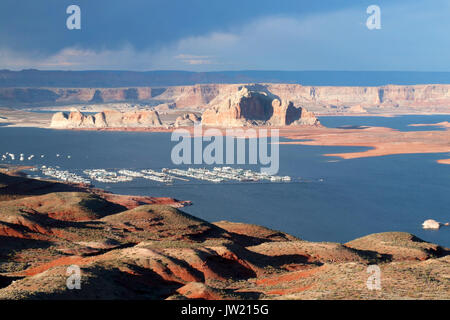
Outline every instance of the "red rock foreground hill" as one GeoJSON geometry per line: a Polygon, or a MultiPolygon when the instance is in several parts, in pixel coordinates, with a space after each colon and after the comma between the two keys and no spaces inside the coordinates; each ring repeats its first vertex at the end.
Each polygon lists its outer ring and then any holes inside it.
{"type": "Polygon", "coordinates": [[[30,189],[19,197],[4,197],[12,190],[18,191],[20,186],[36,183],[0,174],[0,191],[3,195],[0,202],[0,299],[397,299],[402,298],[425,299],[449,299],[449,251],[437,245],[425,242],[410,234],[397,232],[370,235],[345,244],[331,243],[317,243],[301,240],[287,234],[258,226],[227,222],[209,223],[166,205],[139,205],[135,202],[122,201],[88,190],[44,193],[30,196],[30,189]],[[368,264],[377,264],[381,269],[382,289],[373,291],[366,287],[368,264]],[[72,265],[81,267],[81,289],[67,290],[67,268],[72,265]]]}

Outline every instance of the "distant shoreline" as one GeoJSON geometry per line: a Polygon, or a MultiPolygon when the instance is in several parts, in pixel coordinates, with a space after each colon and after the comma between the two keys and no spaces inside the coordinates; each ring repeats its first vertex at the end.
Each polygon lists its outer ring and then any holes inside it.
{"type": "MultiPolygon", "coordinates": [[[[361,152],[347,153],[325,154],[325,156],[338,157],[345,159],[350,159],[366,157],[375,157],[399,154],[415,154],[438,153],[446,153],[450,152],[450,128],[443,123],[437,123],[435,124],[415,124],[410,126],[442,126],[446,130],[438,131],[413,131],[403,132],[391,128],[381,127],[367,127],[355,129],[349,128],[344,129],[340,128],[310,127],[306,126],[290,127],[260,127],[265,128],[279,129],[279,136],[293,140],[289,142],[280,142],[280,144],[292,144],[326,146],[357,146],[370,148],[369,150],[361,152]]],[[[51,128],[47,126],[39,126],[32,123],[20,123],[20,124],[4,126],[5,127],[32,127],[56,130],[89,131],[128,132],[167,133],[173,132],[176,129],[186,129],[192,132],[193,127],[168,128],[160,127],[141,127],[99,128],[67,128],[61,129],[51,128]]],[[[439,159],[437,163],[450,165],[450,159],[439,159]]],[[[219,128],[224,131],[228,128],[219,128]]],[[[205,125],[204,130],[209,129],[205,125]]]]}

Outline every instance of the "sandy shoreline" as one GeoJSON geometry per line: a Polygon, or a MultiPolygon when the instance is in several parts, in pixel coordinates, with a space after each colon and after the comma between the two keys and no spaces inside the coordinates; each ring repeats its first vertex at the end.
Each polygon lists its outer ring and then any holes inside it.
{"type": "MultiPolygon", "coordinates": [[[[394,129],[382,127],[365,127],[361,129],[342,129],[318,127],[314,128],[301,127],[293,128],[273,128],[265,127],[265,129],[278,129],[281,137],[293,140],[294,141],[280,142],[280,144],[291,144],[321,146],[352,146],[369,148],[371,149],[359,152],[324,154],[324,156],[337,157],[344,159],[385,156],[399,154],[417,154],[440,153],[450,153],[450,129],[443,131],[414,131],[402,132],[394,129]]],[[[176,129],[185,129],[193,133],[193,127],[177,128],[164,128],[87,128],[65,129],[53,129],[54,130],[91,131],[128,132],[167,133],[172,132],[176,129]]],[[[436,161],[441,164],[450,164],[450,159],[441,159],[436,161]]],[[[222,133],[226,135],[226,129],[221,128],[222,133]]],[[[52,129],[47,127],[40,127],[47,129],[52,129]]],[[[424,124],[425,127],[430,124],[424,124]]],[[[19,125],[14,127],[23,127],[19,125]]],[[[204,130],[208,130],[205,126],[204,130]]]]}
{"type": "MultiPolygon", "coordinates": [[[[325,156],[339,157],[343,159],[349,159],[392,155],[399,154],[444,153],[450,152],[450,130],[440,131],[413,131],[403,132],[393,129],[381,127],[368,127],[363,129],[331,129],[327,128],[309,129],[300,132],[287,129],[280,130],[280,136],[294,140],[291,142],[279,142],[282,144],[295,144],[306,145],[329,146],[351,146],[366,147],[371,149],[365,151],[344,153],[325,154],[325,156]]],[[[437,161],[440,163],[447,164],[445,161],[437,161]]]]}
{"type": "MultiPolygon", "coordinates": [[[[291,144],[325,146],[354,146],[370,148],[371,149],[359,152],[327,154],[323,156],[338,157],[344,159],[348,159],[383,156],[399,154],[412,154],[445,153],[450,152],[450,129],[442,131],[412,131],[404,132],[389,128],[381,127],[365,127],[361,129],[345,129],[318,127],[282,127],[278,128],[266,127],[262,129],[278,129],[281,137],[287,138],[293,140],[292,142],[280,142],[280,144],[291,144]]],[[[152,132],[171,132],[177,129],[185,129],[193,133],[193,127],[187,127],[183,128],[114,128],[96,129],[96,131],[152,132]]],[[[436,161],[441,164],[450,164],[450,161],[444,159],[436,161]]],[[[203,127],[203,135],[209,127],[203,127]]],[[[227,134],[226,129],[221,129],[223,134],[227,134]]],[[[91,130],[89,129],[72,129],[75,130],[91,130]]],[[[431,124],[446,127],[441,124],[431,124]]],[[[423,124],[423,126],[429,126],[430,124],[423,124]]]]}
{"type": "Polygon", "coordinates": [[[450,165],[450,159],[441,159],[436,161],[441,164],[446,164],[450,165]]]}

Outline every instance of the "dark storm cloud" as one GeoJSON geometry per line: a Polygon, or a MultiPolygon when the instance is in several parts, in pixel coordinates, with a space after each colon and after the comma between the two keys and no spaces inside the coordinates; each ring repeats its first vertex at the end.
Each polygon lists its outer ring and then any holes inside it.
{"type": "Polygon", "coordinates": [[[244,0],[131,0],[125,1],[103,0],[1,0],[0,5],[0,47],[16,50],[28,50],[44,54],[54,53],[66,47],[75,46],[97,50],[116,49],[128,43],[138,49],[157,48],[166,44],[188,36],[195,36],[214,31],[225,31],[230,28],[247,23],[253,19],[266,15],[289,14],[306,15],[311,13],[332,11],[355,5],[355,1],[342,1],[331,0],[313,1],[291,0],[260,0],[256,1],[244,0]],[[70,31],[65,28],[66,8],[71,4],[80,5],[82,12],[82,31],[70,31]]]}
{"type": "Polygon", "coordinates": [[[227,70],[364,70],[449,71],[450,40],[448,36],[450,4],[449,0],[362,0],[226,0],[30,0],[0,0],[0,68],[16,70],[27,68],[73,70],[99,69],[104,70],[179,70],[202,71],[227,70]],[[74,3],[81,7],[81,30],[67,30],[66,25],[66,7],[74,3]],[[381,8],[381,29],[369,30],[365,24],[369,16],[365,9],[374,4],[381,8]]]}

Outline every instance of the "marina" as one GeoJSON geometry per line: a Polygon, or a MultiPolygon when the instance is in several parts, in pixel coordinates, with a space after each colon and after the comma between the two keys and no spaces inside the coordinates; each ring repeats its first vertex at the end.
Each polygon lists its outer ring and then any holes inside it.
{"type": "Polygon", "coordinates": [[[166,184],[173,184],[175,180],[186,182],[198,180],[214,183],[221,183],[226,182],[230,183],[263,182],[273,182],[284,183],[293,181],[290,176],[276,176],[238,168],[224,167],[214,167],[212,170],[204,168],[188,168],[187,170],[163,168],[161,171],[150,169],[144,169],[139,171],[127,169],[114,170],[98,169],[86,169],[81,171],[80,174],[61,169],[57,166],[42,166],[24,170],[35,173],[32,177],[35,178],[51,177],[64,182],[90,184],[94,182],[111,183],[131,182],[135,179],[144,179],[166,184]],[[35,174],[41,172],[41,176],[35,174]]]}
{"type": "Polygon", "coordinates": [[[93,181],[104,183],[112,183],[129,182],[135,179],[144,179],[171,185],[176,180],[182,181],[199,180],[215,183],[230,182],[291,182],[292,178],[288,176],[274,176],[250,170],[239,169],[227,167],[215,167],[211,170],[204,168],[188,168],[187,170],[163,168],[160,172],[152,169],[144,169],[139,171],[127,169],[121,169],[117,171],[102,169],[87,169],[82,171],[85,177],[66,171],[51,167],[41,166],[42,175],[49,176],[64,181],[78,183],[86,183],[90,184],[93,181]]]}
{"type": "MultiPolygon", "coordinates": [[[[266,173],[240,168],[233,168],[228,166],[207,168],[189,168],[185,169],[171,168],[162,168],[161,170],[151,169],[107,169],[103,168],[89,169],[73,169],[73,170],[82,172],[76,173],[66,170],[62,170],[58,165],[39,164],[32,160],[36,158],[41,161],[49,155],[41,154],[37,157],[33,154],[18,153],[17,154],[6,152],[0,155],[0,161],[8,163],[29,161],[36,168],[25,170],[29,172],[41,172],[41,176],[37,175],[32,175],[35,178],[51,177],[65,182],[91,184],[94,182],[106,183],[108,184],[113,183],[130,182],[136,179],[143,179],[165,184],[169,185],[177,181],[187,182],[196,180],[214,183],[220,183],[273,182],[284,183],[293,181],[290,176],[284,176],[270,175],[266,173]]],[[[58,159],[63,158],[69,160],[73,158],[69,155],[64,155],[57,152],[54,156],[58,159]]]]}
{"type": "Polygon", "coordinates": [[[257,182],[266,180],[272,182],[289,182],[293,179],[288,176],[279,176],[271,175],[250,170],[245,170],[240,168],[222,167],[215,167],[211,170],[204,168],[188,168],[188,170],[162,168],[162,171],[175,175],[180,176],[217,183],[228,181],[247,182],[257,182]]]}
{"type": "MultiPolygon", "coordinates": [[[[337,158],[322,155],[365,150],[359,147],[280,145],[280,170],[277,176],[291,176],[291,182],[273,182],[260,173],[259,166],[218,164],[208,165],[175,165],[171,162],[169,141],[170,133],[151,133],[62,131],[13,127],[1,128],[3,140],[0,149],[0,164],[29,167],[35,166],[37,171],[23,171],[35,178],[58,180],[42,174],[41,165],[67,171],[90,181],[94,187],[120,194],[166,197],[191,200],[195,205],[190,207],[188,212],[208,221],[232,220],[240,221],[247,216],[250,221],[289,231],[293,234],[315,240],[348,241],[361,235],[395,228],[412,232],[426,240],[449,245],[448,228],[434,233],[417,226],[430,217],[428,209],[433,211],[433,219],[447,222],[449,202],[445,192],[448,185],[448,165],[436,164],[435,160],[443,158],[443,154],[432,154],[366,158],[328,162],[337,158]],[[146,176],[166,174],[174,178],[172,184],[143,178],[132,178],[127,182],[122,182],[114,176],[104,182],[93,180],[82,171],[100,169],[123,176],[117,172],[124,169],[142,173],[146,176]],[[189,168],[198,169],[204,168],[227,180],[217,183],[162,171],[164,167],[185,174],[189,168]],[[229,171],[227,165],[235,170],[242,169],[240,178],[244,178],[244,171],[250,169],[262,179],[258,181],[242,181],[231,179],[235,176],[221,176],[229,171]],[[380,203],[386,203],[387,208],[380,219],[380,203]],[[361,231],[347,221],[355,221],[365,230],[361,231]],[[398,188],[398,181],[404,182],[404,188],[398,188]],[[222,207],[216,204],[223,200],[227,205],[222,207]],[[24,162],[19,161],[20,153],[24,153],[24,162]],[[428,201],[423,197],[423,193],[430,194],[428,201]],[[284,212],[282,220],[279,215],[272,212],[284,212]],[[11,160],[9,153],[14,154],[15,160],[11,160]],[[341,222],[337,216],[346,217],[341,222]],[[32,153],[36,157],[27,160],[32,153]],[[405,192],[410,192],[411,196],[405,196],[405,192]],[[121,149],[113,147],[121,144],[121,149]]],[[[436,123],[450,120],[448,116],[407,116],[395,118],[398,130],[413,123],[436,123]]],[[[360,117],[346,118],[334,117],[328,120],[333,127],[357,123],[360,117]]],[[[379,117],[368,117],[363,125],[382,126],[386,119],[379,117]]]]}
{"type": "Polygon", "coordinates": [[[78,183],[89,184],[91,183],[89,179],[86,179],[74,173],[72,173],[66,170],[60,170],[57,168],[42,166],[41,169],[42,174],[46,176],[49,176],[58,180],[71,183],[78,183]]]}

